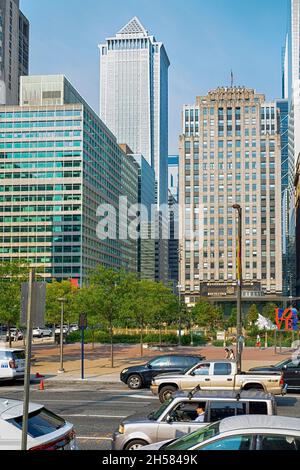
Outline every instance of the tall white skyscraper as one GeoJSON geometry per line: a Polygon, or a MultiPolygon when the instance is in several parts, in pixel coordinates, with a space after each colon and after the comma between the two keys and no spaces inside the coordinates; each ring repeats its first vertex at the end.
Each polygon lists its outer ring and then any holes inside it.
{"type": "Polygon", "coordinates": [[[170,64],[164,45],[149,34],[137,17],[133,17],[114,37],[106,39],[106,43],[99,45],[100,51],[100,117],[115,135],[118,141],[129,145],[134,153],[143,155],[150,165],[154,168],[157,187],[157,202],[167,204],[168,172],[168,68],[170,64]]]}
{"type": "Polygon", "coordinates": [[[290,13],[290,58],[291,70],[290,74],[291,80],[291,99],[290,108],[292,116],[291,116],[293,124],[293,142],[294,162],[296,163],[300,150],[300,0],[291,0],[290,13]]]}

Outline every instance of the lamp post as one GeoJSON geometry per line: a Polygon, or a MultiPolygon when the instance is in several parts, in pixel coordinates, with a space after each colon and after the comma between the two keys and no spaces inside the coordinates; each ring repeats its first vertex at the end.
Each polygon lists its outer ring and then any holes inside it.
{"type": "Polygon", "coordinates": [[[58,301],[61,302],[61,313],[60,332],[60,368],[58,371],[58,373],[64,373],[65,371],[63,367],[63,333],[64,315],[64,304],[66,301],[66,299],[62,297],[63,298],[58,298],[58,301]]]}
{"type": "Polygon", "coordinates": [[[181,285],[179,284],[177,285],[178,295],[178,309],[179,313],[178,322],[179,322],[178,327],[178,339],[179,347],[181,344],[181,285]]]}
{"type": "Polygon", "coordinates": [[[237,333],[236,350],[237,366],[238,372],[241,372],[241,367],[242,345],[242,209],[239,204],[235,204],[232,206],[238,213],[238,227],[237,250],[237,333]]]}

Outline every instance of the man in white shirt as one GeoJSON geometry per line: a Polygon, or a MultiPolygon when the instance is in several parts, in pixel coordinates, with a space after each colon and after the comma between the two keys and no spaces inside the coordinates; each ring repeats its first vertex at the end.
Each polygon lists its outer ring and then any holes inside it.
{"type": "Polygon", "coordinates": [[[205,410],[202,405],[199,405],[196,410],[198,416],[197,417],[195,420],[195,422],[204,422],[205,412],[205,410]]]}

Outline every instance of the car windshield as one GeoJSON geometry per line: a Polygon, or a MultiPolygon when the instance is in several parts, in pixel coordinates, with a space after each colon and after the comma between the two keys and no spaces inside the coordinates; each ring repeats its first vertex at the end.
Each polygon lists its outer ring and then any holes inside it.
{"type": "Polygon", "coordinates": [[[196,445],[202,443],[207,440],[219,434],[219,428],[220,422],[216,422],[192,433],[184,436],[183,437],[161,447],[161,450],[186,450],[190,449],[196,445]]]}
{"type": "MultiPolygon", "coordinates": [[[[48,410],[43,408],[29,414],[28,419],[28,435],[34,438],[42,436],[47,434],[52,433],[61,428],[65,425],[65,420],[48,410]]],[[[7,421],[12,424],[18,428],[22,429],[23,416],[20,416],[7,421]]]]}
{"type": "Polygon", "coordinates": [[[275,365],[274,367],[276,368],[280,368],[279,369],[283,367],[283,366],[289,364],[287,363],[291,362],[291,359],[285,359],[276,364],[275,365]]]}
{"type": "Polygon", "coordinates": [[[155,421],[159,418],[169,405],[174,399],[172,397],[167,400],[160,406],[158,410],[152,412],[146,417],[151,420],[155,420],[155,421]]]}

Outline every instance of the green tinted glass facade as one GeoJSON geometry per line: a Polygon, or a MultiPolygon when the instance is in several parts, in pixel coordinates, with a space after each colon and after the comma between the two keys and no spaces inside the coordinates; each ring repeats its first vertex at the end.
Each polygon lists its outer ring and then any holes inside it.
{"type": "MultiPolygon", "coordinates": [[[[99,204],[106,203],[112,204],[117,210],[121,191],[121,168],[124,155],[113,136],[94,112],[82,101],[82,103],[44,106],[0,107],[0,260],[17,259],[27,259],[33,266],[42,266],[45,278],[49,279],[53,277],[59,279],[78,278],[80,284],[90,269],[100,263],[108,267],[120,268],[126,265],[131,266],[132,262],[126,258],[127,247],[118,240],[99,241],[96,235],[97,219],[96,211],[99,204]]],[[[134,252],[129,252],[128,256],[133,256],[134,252]]]]}

